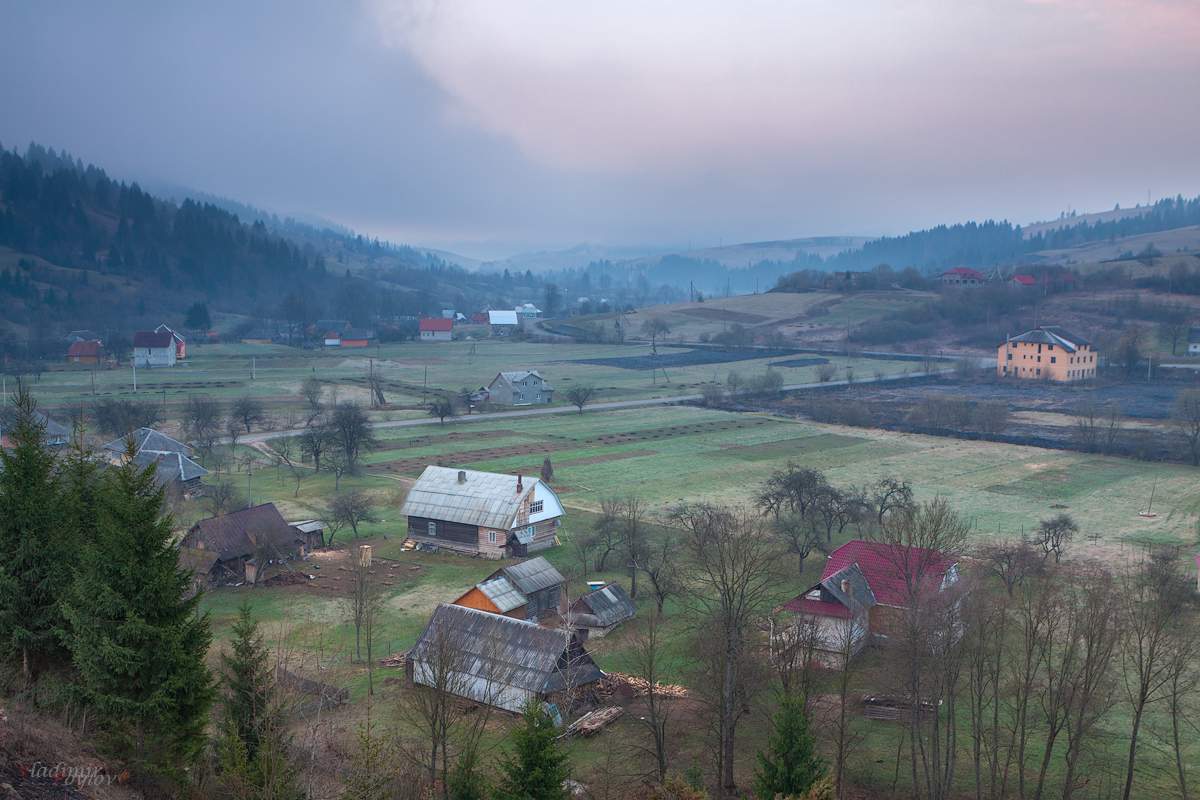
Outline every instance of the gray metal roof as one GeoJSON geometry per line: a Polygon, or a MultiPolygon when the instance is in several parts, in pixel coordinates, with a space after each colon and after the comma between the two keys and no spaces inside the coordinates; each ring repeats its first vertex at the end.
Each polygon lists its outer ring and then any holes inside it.
{"type": "MultiPolygon", "coordinates": [[[[137,452],[146,451],[158,453],[180,453],[186,456],[191,456],[193,448],[173,438],[151,428],[143,427],[131,432],[137,452]]],[[[126,437],[121,437],[104,445],[103,449],[112,452],[123,454],[126,449],[126,437]]]]}
{"type": "Polygon", "coordinates": [[[530,493],[540,480],[534,477],[522,477],[522,492],[516,493],[518,476],[428,465],[411,488],[400,511],[402,515],[508,530],[513,527],[523,498],[530,493]],[[461,472],[464,480],[458,481],[461,472]]]}
{"type": "Polygon", "coordinates": [[[621,586],[617,584],[608,585],[579,597],[571,607],[576,614],[575,619],[582,624],[590,624],[585,620],[589,613],[595,617],[601,627],[609,627],[636,616],[636,605],[621,586]]]}
{"type": "Polygon", "coordinates": [[[499,571],[522,592],[528,595],[549,587],[564,584],[566,579],[543,557],[538,556],[515,564],[504,567],[499,571]]]}
{"type": "Polygon", "coordinates": [[[506,577],[500,575],[478,584],[476,588],[480,590],[496,607],[502,614],[526,604],[528,600],[527,596],[514,587],[506,577]]]}
{"type": "Polygon", "coordinates": [[[570,631],[543,627],[535,623],[460,606],[440,604],[407,657],[413,662],[434,662],[449,644],[463,661],[454,669],[480,682],[505,684],[537,693],[553,691],[569,685],[578,686],[599,680],[604,675],[570,631]]]}
{"type": "Polygon", "coordinates": [[[164,485],[176,480],[183,481],[190,481],[207,475],[209,471],[183,454],[142,450],[134,457],[134,462],[143,468],[154,464],[156,468],[155,478],[158,483],[164,485]]]}
{"type": "Polygon", "coordinates": [[[1041,344],[1058,345],[1071,352],[1075,352],[1082,345],[1090,345],[1089,341],[1083,337],[1075,336],[1059,326],[1041,326],[1013,337],[1009,341],[1041,344]]]}
{"type": "Polygon", "coordinates": [[[852,563],[821,581],[820,586],[827,593],[831,595],[840,603],[848,609],[854,610],[854,605],[869,608],[875,606],[877,601],[869,583],[857,563],[852,563]],[[849,593],[842,588],[845,581],[849,593]]]}

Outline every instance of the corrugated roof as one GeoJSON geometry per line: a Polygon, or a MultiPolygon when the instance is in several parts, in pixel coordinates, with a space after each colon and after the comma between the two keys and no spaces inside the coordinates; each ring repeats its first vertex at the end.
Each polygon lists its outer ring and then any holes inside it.
{"type": "MultiPolygon", "coordinates": [[[[132,432],[136,452],[147,451],[157,453],[179,453],[190,457],[192,453],[191,447],[173,438],[148,427],[143,427],[132,432]]],[[[104,445],[102,449],[122,455],[126,449],[126,437],[121,437],[104,445]]]]}
{"type": "Polygon", "coordinates": [[[256,556],[260,549],[266,550],[270,557],[293,556],[299,548],[296,542],[297,535],[285,521],[273,503],[266,503],[217,517],[207,518],[194,524],[182,541],[183,546],[217,552],[219,561],[256,556]]]}
{"type": "Polygon", "coordinates": [[[197,463],[181,453],[168,453],[143,450],[134,457],[134,462],[144,468],[152,464],[156,466],[155,478],[158,483],[163,485],[176,481],[191,481],[202,477],[209,472],[197,463]]]}
{"type": "Polygon", "coordinates": [[[430,663],[436,661],[448,646],[461,655],[461,664],[456,664],[454,672],[466,675],[470,680],[457,693],[486,702],[500,700],[494,696],[479,696],[478,692],[486,692],[486,684],[503,684],[540,694],[571,686],[581,686],[600,680],[604,675],[571,631],[544,627],[535,623],[455,605],[440,604],[408,656],[409,661],[430,663]]]}
{"type": "Polygon", "coordinates": [[[566,579],[543,557],[538,556],[503,568],[499,571],[506,577],[522,592],[528,595],[549,587],[564,584],[566,579]]]}
{"type": "Polygon", "coordinates": [[[527,596],[521,592],[505,577],[501,575],[481,582],[475,587],[482,593],[494,604],[500,613],[505,613],[526,604],[528,600],[527,596]]]}
{"type": "Polygon", "coordinates": [[[1011,342],[1058,345],[1070,352],[1075,352],[1079,346],[1092,344],[1088,340],[1070,333],[1058,326],[1041,326],[1010,338],[1011,342]]]}
{"type": "Polygon", "coordinates": [[[133,336],[133,347],[138,348],[161,348],[172,347],[174,343],[174,338],[170,332],[166,331],[136,331],[133,336]]]}
{"type": "Polygon", "coordinates": [[[462,470],[431,465],[426,468],[410,490],[400,511],[403,516],[413,516],[505,530],[512,529],[523,497],[529,494],[540,481],[534,477],[522,477],[522,492],[516,493],[518,476],[471,470],[462,470]],[[459,472],[464,474],[465,480],[459,483],[459,472]]]}
{"type": "Polygon", "coordinates": [[[453,319],[437,318],[422,318],[419,322],[419,330],[423,331],[442,332],[450,332],[453,328],[453,319]]]}
{"type": "Polygon", "coordinates": [[[574,620],[584,625],[585,610],[596,618],[601,627],[609,627],[636,616],[636,605],[622,587],[617,584],[609,584],[579,597],[572,605],[572,611],[577,613],[573,616],[574,620]]]}
{"type": "Polygon", "coordinates": [[[857,565],[877,603],[892,606],[904,606],[908,602],[906,572],[913,578],[920,574],[924,583],[923,592],[937,592],[946,574],[957,562],[950,556],[923,548],[905,548],[901,546],[853,539],[830,553],[822,574],[822,585],[851,565],[857,565]]]}

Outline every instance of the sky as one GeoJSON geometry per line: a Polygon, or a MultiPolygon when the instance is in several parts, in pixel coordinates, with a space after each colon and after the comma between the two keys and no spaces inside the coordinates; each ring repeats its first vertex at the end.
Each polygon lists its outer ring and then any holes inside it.
{"type": "Polygon", "coordinates": [[[0,1],[0,143],[11,148],[32,140],[69,151],[117,176],[191,187],[286,214],[317,216],[384,238],[490,258],[581,243],[682,248],[817,235],[878,235],[966,219],[1004,218],[1023,223],[1180,193],[1200,195],[1200,3],[1195,0],[740,0],[562,2],[558,0],[381,0],[169,3],[0,1]]]}

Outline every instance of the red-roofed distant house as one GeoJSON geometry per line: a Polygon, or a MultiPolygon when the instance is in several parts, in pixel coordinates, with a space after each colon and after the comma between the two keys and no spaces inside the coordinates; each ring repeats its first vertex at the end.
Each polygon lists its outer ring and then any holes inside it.
{"type": "Polygon", "coordinates": [[[855,654],[873,637],[885,639],[902,625],[906,611],[914,601],[921,603],[941,595],[958,583],[957,558],[926,549],[853,539],[829,555],[819,582],[780,607],[780,611],[792,615],[792,623],[777,630],[774,637],[795,636],[802,625],[816,626],[820,662],[830,666],[838,666],[843,653],[855,654]]]}
{"type": "Polygon", "coordinates": [[[1015,274],[1010,280],[1010,284],[1017,288],[1031,288],[1037,285],[1037,280],[1034,276],[1026,274],[1015,274]]]}
{"type": "Polygon", "coordinates": [[[174,366],[177,359],[177,351],[176,344],[173,334],[168,331],[136,331],[133,336],[133,362],[136,367],[151,367],[174,366]]]}
{"type": "Polygon", "coordinates": [[[424,318],[419,321],[419,336],[422,341],[452,341],[453,319],[439,318],[424,318]]]}
{"type": "Polygon", "coordinates": [[[102,355],[102,343],[98,339],[74,341],[69,347],[66,358],[68,362],[87,364],[98,364],[102,355]]]}
{"type": "Polygon", "coordinates": [[[983,286],[987,281],[986,276],[977,270],[965,267],[957,267],[942,273],[940,279],[943,286],[958,288],[983,286]]]}

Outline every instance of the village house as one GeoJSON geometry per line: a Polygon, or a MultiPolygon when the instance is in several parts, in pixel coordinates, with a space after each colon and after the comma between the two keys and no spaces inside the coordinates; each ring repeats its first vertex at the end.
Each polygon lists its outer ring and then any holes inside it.
{"type": "Polygon", "coordinates": [[[1200,355],[1200,328],[1190,327],[1188,335],[1188,346],[1187,351],[1189,355],[1200,355]]]}
{"type": "Polygon", "coordinates": [[[304,557],[307,552],[303,535],[286,522],[273,503],[266,503],[219,516],[201,520],[193,525],[180,542],[180,552],[194,563],[207,564],[206,581],[214,585],[247,583],[254,584],[269,564],[304,557]],[[189,551],[201,551],[203,555],[189,551]]]}
{"type": "Polygon", "coordinates": [[[1016,288],[1034,288],[1038,282],[1034,276],[1026,274],[1014,274],[1010,280],[1010,284],[1016,288]]]}
{"type": "Polygon", "coordinates": [[[519,371],[503,371],[497,374],[487,388],[489,401],[498,405],[517,406],[523,405],[546,404],[552,402],[554,390],[536,370],[523,370],[519,371]]]}
{"type": "Polygon", "coordinates": [[[1057,326],[1042,326],[1010,338],[998,347],[997,360],[997,375],[1004,377],[1012,377],[1020,379],[1044,379],[1062,382],[1080,381],[1094,378],[1096,374],[1096,352],[1091,343],[1082,337],[1076,336],[1057,326]]]}
{"type": "MultiPolygon", "coordinates": [[[[35,421],[43,427],[43,444],[47,447],[61,447],[69,444],[71,432],[67,427],[51,418],[43,412],[35,410],[33,414],[35,421]]],[[[15,423],[16,410],[10,406],[0,407],[0,446],[7,448],[11,446],[7,430],[15,423]]]]}
{"type": "Polygon", "coordinates": [[[800,635],[804,625],[814,625],[817,657],[823,665],[838,667],[844,655],[854,656],[872,638],[885,640],[899,630],[912,600],[908,586],[916,586],[917,602],[925,603],[951,590],[958,582],[957,559],[925,549],[861,540],[852,540],[833,551],[827,559],[820,581],[780,607],[779,611],[792,618],[791,623],[776,627],[771,636],[777,647],[800,635]]]}
{"type": "Polygon", "coordinates": [[[132,360],[135,367],[151,368],[156,367],[173,367],[177,361],[177,349],[175,340],[171,332],[164,331],[136,331],[133,336],[133,351],[132,360]]]}
{"type": "Polygon", "coordinates": [[[941,284],[946,287],[961,288],[977,287],[986,284],[987,278],[982,272],[968,267],[956,267],[942,273],[940,277],[941,284]]]}
{"type": "Polygon", "coordinates": [[[454,601],[456,605],[535,622],[556,617],[563,617],[566,613],[564,585],[565,578],[543,557],[536,557],[515,564],[500,568],[454,601]]]}
{"type": "Polygon", "coordinates": [[[92,330],[84,329],[69,331],[64,338],[65,343],[69,345],[79,341],[102,340],[102,336],[92,330]]]}
{"type": "Polygon", "coordinates": [[[103,445],[102,450],[113,464],[122,464],[127,453],[129,437],[133,439],[135,463],[144,468],[152,464],[156,467],[155,478],[159,485],[177,489],[186,496],[198,494],[202,491],[201,479],[209,472],[193,460],[193,449],[184,443],[150,428],[143,427],[134,431],[127,437],[118,438],[103,445]]]}
{"type": "Polygon", "coordinates": [[[419,338],[423,341],[451,341],[454,320],[445,318],[424,318],[419,321],[419,338]]]}
{"type": "Polygon", "coordinates": [[[633,618],[636,614],[636,604],[619,584],[611,583],[586,593],[578,598],[571,604],[568,616],[568,626],[579,634],[583,640],[605,636],[623,622],[633,618]]]}
{"type": "Polygon", "coordinates": [[[524,303],[514,309],[518,319],[519,325],[522,331],[529,332],[535,331],[538,320],[541,318],[542,313],[541,309],[530,303],[524,303]]]}
{"type": "Polygon", "coordinates": [[[344,349],[365,348],[369,346],[375,337],[374,332],[363,329],[350,328],[341,333],[340,338],[339,346],[344,349]]]}
{"type": "Polygon", "coordinates": [[[541,626],[536,623],[456,605],[440,604],[405,660],[406,677],[416,685],[436,686],[457,696],[519,714],[530,700],[554,703],[561,709],[569,709],[590,693],[594,686],[604,675],[576,635],[569,630],[541,626]]]}
{"type": "Polygon", "coordinates": [[[176,360],[185,360],[187,355],[186,344],[185,338],[180,334],[164,324],[160,324],[155,330],[156,333],[168,333],[171,337],[175,347],[176,355],[176,360]]]}
{"type": "Polygon", "coordinates": [[[100,363],[103,354],[102,341],[95,339],[90,340],[78,340],[71,343],[67,349],[66,360],[72,363],[87,364],[94,365],[100,363]]]}
{"type": "Polygon", "coordinates": [[[522,557],[555,545],[563,511],[559,498],[549,486],[537,478],[434,466],[428,466],[410,489],[400,512],[407,520],[408,536],[418,543],[491,558],[522,557]]]}
{"type": "Polygon", "coordinates": [[[507,335],[517,330],[520,324],[515,310],[507,309],[509,310],[488,310],[488,322],[491,327],[491,331],[493,335],[507,335]]]}

